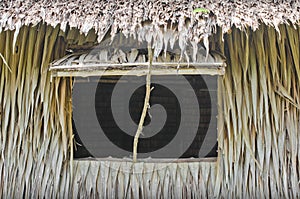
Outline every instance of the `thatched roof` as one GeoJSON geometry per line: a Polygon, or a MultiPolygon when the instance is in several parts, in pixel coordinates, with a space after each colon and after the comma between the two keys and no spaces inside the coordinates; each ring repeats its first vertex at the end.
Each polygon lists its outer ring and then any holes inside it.
{"type": "Polygon", "coordinates": [[[111,0],[107,1],[99,0],[92,1],[84,0],[58,0],[54,1],[46,0],[17,0],[15,1],[5,0],[0,2],[0,31],[8,29],[12,30],[17,29],[23,25],[36,24],[42,21],[53,26],[60,24],[61,29],[65,30],[67,26],[79,28],[82,33],[86,33],[91,29],[95,29],[98,35],[100,40],[110,26],[113,34],[119,29],[125,34],[129,33],[134,34],[143,23],[150,21],[154,28],[166,26],[170,22],[181,31],[183,26],[187,26],[189,39],[199,42],[199,38],[210,34],[215,29],[216,25],[222,28],[223,32],[227,32],[234,25],[239,28],[250,27],[256,30],[261,22],[277,28],[279,24],[286,23],[299,24],[300,18],[300,2],[297,0],[238,0],[204,0],[200,1],[186,0],[168,0],[160,1],[136,0],[132,1],[122,0],[111,0]],[[193,13],[194,8],[207,8],[211,13],[193,13]]]}

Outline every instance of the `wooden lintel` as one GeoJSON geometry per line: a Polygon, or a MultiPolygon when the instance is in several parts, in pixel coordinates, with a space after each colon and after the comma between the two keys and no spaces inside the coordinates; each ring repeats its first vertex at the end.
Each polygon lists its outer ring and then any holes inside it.
{"type": "MultiPolygon", "coordinates": [[[[125,70],[116,69],[112,70],[92,70],[84,71],[86,70],[78,71],[70,71],[66,70],[51,71],[53,77],[65,77],[70,76],[75,77],[102,76],[128,75],[139,76],[143,76],[147,74],[147,69],[139,69],[125,70]]],[[[196,68],[198,69],[192,68],[186,68],[184,69],[152,69],[152,75],[195,75],[199,74],[210,75],[224,75],[226,69],[222,68],[196,68]]]]}
{"type": "MultiPolygon", "coordinates": [[[[149,64],[148,62],[144,62],[142,63],[106,63],[88,64],[80,65],[82,64],[66,65],[55,65],[51,66],[49,70],[51,71],[56,70],[101,70],[109,68],[116,68],[121,69],[119,68],[133,67],[131,68],[138,67],[136,68],[148,66],[149,64]]],[[[226,63],[220,62],[214,62],[212,63],[208,62],[194,63],[193,62],[189,63],[185,62],[183,63],[169,62],[153,62],[152,65],[153,67],[157,66],[160,67],[164,67],[181,68],[179,67],[187,68],[191,67],[196,68],[215,68],[224,67],[226,63]]]]}
{"type": "MultiPolygon", "coordinates": [[[[147,62],[143,63],[134,63],[112,64],[97,64],[91,65],[91,64],[80,66],[81,65],[61,66],[53,66],[49,68],[51,72],[53,77],[74,76],[80,76],[84,77],[89,76],[101,76],[124,75],[129,75],[142,76],[147,74],[147,69],[148,63],[147,62]]],[[[161,63],[155,62],[157,63],[153,63],[153,68],[152,75],[195,75],[199,74],[216,75],[224,75],[225,71],[224,63],[181,63],[167,62],[161,63]]]]}

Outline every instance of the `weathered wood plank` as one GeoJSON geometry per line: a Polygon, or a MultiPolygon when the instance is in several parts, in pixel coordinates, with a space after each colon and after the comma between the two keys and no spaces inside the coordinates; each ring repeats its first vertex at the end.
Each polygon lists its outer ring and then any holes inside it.
{"type": "MultiPolygon", "coordinates": [[[[128,70],[120,70],[116,69],[118,70],[105,70],[77,71],[53,71],[51,75],[53,76],[51,77],[79,77],[98,76],[108,76],[123,75],[144,76],[147,74],[147,70],[138,69],[128,70]]],[[[190,68],[188,69],[152,69],[152,75],[200,75],[198,74],[207,75],[224,75],[225,71],[221,68],[217,68],[211,69],[206,68],[196,69],[190,68]]]]}

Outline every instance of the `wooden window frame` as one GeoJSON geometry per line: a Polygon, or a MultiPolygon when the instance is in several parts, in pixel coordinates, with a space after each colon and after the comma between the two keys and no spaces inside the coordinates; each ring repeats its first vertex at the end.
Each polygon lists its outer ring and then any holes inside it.
{"type": "MultiPolygon", "coordinates": [[[[57,77],[78,77],[101,76],[112,76],[121,75],[119,76],[128,75],[145,76],[148,72],[148,68],[149,62],[137,63],[84,63],[80,58],[78,59],[82,61],[66,64],[65,63],[66,60],[71,58],[73,55],[69,55],[59,60],[55,61],[50,64],[49,70],[51,74],[51,79],[57,77]]],[[[221,76],[225,74],[225,69],[226,65],[224,59],[223,61],[211,62],[203,62],[199,63],[189,62],[178,63],[174,62],[153,62],[152,64],[151,75],[155,76],[156,75],[214,75],[221,76]]],[[[215,162],[217,159],[217,157],[210,157],[208,158],[194,158],[170,159],[166,158],[160,159],[139,159],[139,161],[153,163],[164,163],[199,162],[215,162]]],[[[114,158],[80,158],[75,160],[78,161],[92,160],[103,161],[111,160],[115,161],[130,161],[126,159],[114,158]]],[[[217,87],[218,91],[221,88],[217,87]]],[[[218,137],[218,129],[217,132],[218,137]]]]}

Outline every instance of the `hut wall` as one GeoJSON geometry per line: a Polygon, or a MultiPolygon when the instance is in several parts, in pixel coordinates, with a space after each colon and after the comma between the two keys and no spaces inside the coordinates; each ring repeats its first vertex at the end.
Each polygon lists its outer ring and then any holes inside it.
{"type": "Polygon", "coordinates": [[[300,198],[299,181],[300,123],[300,62],[299,55],[300,49],[299,42],[300,30],[290,26],[280,25],[280,35],[274,28],[261,25],[258,31],[247,30],[242,32],[234,28],[231,33],[224,36],[224,43],[220,37],[214,37],[212,47],[223,51],[228,59],[228,66],[221,84],[222,107],[219,111],[223,121],[219,121],[219,155],[217,184],[220,183],[220,195],[225,197],[262,198],[300,198]]]}
{"type": "Polygon", "coordinates": [[[136,164],[114,161],[72,161],[71,88],[71,80],[67,78],[54,78],[51,84],[48,63],[64,55],[66,43],[79,45],[97,40],[92,32],[84,38],[75,30],[59,31],[59,27],[53,28],[40,24],[34,27],[22,27],[17,38],[15,48],[13,48],[14,32],[6,31],[0,34],[0,52],[8,65],[0,57],[0,115],[0,195],[4,198],[36,197],[105,196],[109,198],[113,196],[141,197],[147,196],[202,197],[281,197],[300,197],[299,193],[300,113],[300,76],[299,41],[300,31],[290,26],[280,26],[280,36],[274,29],[263,26],[255,32],[248,30],[242,32],[233,28],[232,32],[225,35],[223,42],[220,31],[211,38],[211,48],[224,52],[228,60],[228,65],[225,76],[219,80],[220,107],[218,120],[219,142],[218,162],[181,163],[165,164],[161,168],[159,164],[145,163],[136,164]]]}
{"type": "Polygon", "coordinates": [[[59,27],[54,28],[40,24],[34,27],[22,27],[19,33],[14,47],[13,48],[14,36],[14,32],[8,31],[3,31],[0,35],[0,52],[3,57],[0,61],[0,102],[1,106],[0,133],[0,198],[27,198],[44,196],[55,197],[59,194],[63,195],[68,194],[70,177],[70,166],[69,162],[70,156],[71,131],[70,110],[71,106],[70,99],[71,86],[69,80],[60,78],[54,79],[50,84],[50,75],[48,71],[49,64],[51,60],[61,57],[65,51],[65,45],[59,31],[59,27]],[[7,62],[7,66],[3,61],[3,58],[7,62]]]}

